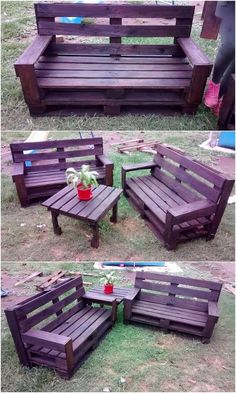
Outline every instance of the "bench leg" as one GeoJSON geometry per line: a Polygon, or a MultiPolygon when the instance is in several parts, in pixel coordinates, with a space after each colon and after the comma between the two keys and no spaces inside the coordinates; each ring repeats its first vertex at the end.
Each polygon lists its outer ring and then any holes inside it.
{"type": "Polygon", "coordinates": [[[104,113],[108,115],[119,115],[120,113],[120,105],[104,105],[104,113]]]}
{"type": "Polygon", "coordinates": [[[96,248],[100,247],[99,246],[99,226],[97,222],[96,224],[92,225],[91,226],[93,234],[93,236],[91,242],[91,247],[96,248]]]}
{"type": "Polygon", "coordinates": [[[202,340],[201,340],[203,344],[209,344],[210,342],[210,338],[204,337],[202,337],[202,340]]]}
{"type": "Polygon", "coordinates": [[[118,209],[118,201],[114,206],[112,212],[112,217],[111,215],[110,221],[114,223],[117,223],[118,209]]]}
{"type": "Polygon", "coordinates": [[[183,114],[194,115],[196,114],[198,107],[198,105],[195,105],[187,104],[182,107],[182,112],[183,114]]]}
{"type": "Polygon", "coordinates": [[[62,231],[61,228],[58,223],[58,218],[59,214],[52,211],[51,213],[53,228],[55,234],[57,235],[61,235],[62,231]]]}
{"type": "Polygon", "coordinates": [[[34,106],[28,105],[29,111],[31,116],[35,116],[43,114],[46,110],[46,106],[44,105],[38,106],[34,106]]]}

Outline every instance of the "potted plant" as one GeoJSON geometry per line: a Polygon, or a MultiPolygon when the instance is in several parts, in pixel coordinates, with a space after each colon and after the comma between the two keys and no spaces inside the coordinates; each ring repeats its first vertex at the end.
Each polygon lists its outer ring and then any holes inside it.
{"type": "Polygon", "coordinates": [[[103,277],[100,280],[103,285],[104,285],[103,290],[105,294],[109,294],[113,293],[115,277],[114,274],[114,272],[109,272],[111,273],[104,273],[103,277]]]}
{"type": "Polygon", "coordinates": [[[90,171],[90,166],[88,165],[82,165],[81,169],[82,170],[78,171],[73,168],[69,168],[66,170],[67,184],[71,184],[77,191],[78,198],[85,201],[89,200],[93,197],[92,190],[92,186],[97,186],[98,184],[96,178],[99,174],[95,171],[90,171]]]}

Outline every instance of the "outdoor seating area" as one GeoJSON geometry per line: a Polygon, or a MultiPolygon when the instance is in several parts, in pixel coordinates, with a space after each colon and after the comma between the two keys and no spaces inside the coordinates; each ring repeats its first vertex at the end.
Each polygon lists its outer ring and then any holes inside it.
{"type": "Polygon", "coordinates": [[[172,7],[163,5],[99,4],[54,4],[40,3],[35,5],[35,14],[38,33],[35,39],[15,63],[16,74],[20,79],[25,100],[32,116],[44,114],[55,108],[71,107],[76,106],[82,108],[94,107],[96,111],[102,110],[105,115],[119,115],[123,108],[134,108],[148,107],[154,112],[156,107],[173,107],[183,113],[195,114],[202,100],[207,79],[211,72],[212,64],[208,58],[190,37],[194,13],[194,6],[186,6],[176,5],[172,7]],[[134,37],[169,37],[173,38],[173,44],[163,45],[125,44],[122,40],[134,37]],[[109,44],[70,43],[65,41],[57,40],[57,35],[68,36],[73,35],[85,37],[109,37],[109,44]],[[94,24],[63,23],[56,18],[64,16],[94,18],[94,24]],[[136,22],[141,18],[146,18],[151,21],[147,26],[136,22]],[[161,18],[175,23],[160,24],[155,23],[161,18]],[[31,80],[30,89],[27,81],[31,80]],[[98,22],[102,18],[103,24],[98,22]],[[129,24],[125,23],[129,17],[129,24]]]}
{"type": "Polygon", "coordinates": [[[23,301],[6,309],[5,313],[21,364],[31,367],[37,365],[55,369],[60,376],[67,379],[71,377],[87,352],[96,348],[100,339],[114,324],[117,319],[117,299],[119,304],[124,302],[124,323],[133,322],[139,322],[156,327],[164,328],[165,331],[174,330],[203,337],[203,343],[209,343],[219,316],[217,304],[219,299],[222,284],[213,281],[199,280],[184,277],[145,272],[137,272],[133,289],[126,290],[117,288],[115,292],[110,294],[103,293],[99,290],[85,292],[81,277],[71,278],[23,301]],[[42,321],[44,326],[36,328],[42,321]],[[99,303],[100,307],[93,306],[94,303],[99,303]],[[163,292],[161,296],[156,291],[163,292]],[[69,305],[70,309],[64,309],[69,305]],[[207,293],[203,290],[207,288],[207,293]]]}
{"type": "Polygon", "coordinates": [[[154,392],[158,393],[205,392],[235,392],[235,195],[235,5],[234,1],[80,0],[1,1],[1,4],[1,243],[1,392],[154,392]]]}
{"type": "MultiPolygon", "coordinates": [[[[186,153],[172,146],[161,143],[156,143],[154,149],[155,153],[153,161],[144,163],[123,165],[121,172],[121,181],[125,196],[129,199],[158,239],[169,250],[174,250],[180,242],[194,239],[200,237],[205,237],[207,241],[214,239],[234,184],[234,179],[221,173],[191,157],[186,153]],[[128,172],[132,173],[139,170],[150,170],[150,175],[127,177],[128,172]]],[[[99,221],[106,215],[109,210],[113,210],[111,221],[116,223],[118,218],[118,203],[123,189],[112,187],[114,163],[103,155],[103,138],[85,138],[87,139],[61,140],[27,143],[10,143],[13,161],[13,179],[22,206],[27,206],[31,200],[51,196],[42,203],[51,213],[54,233],[60,236],[62,232],[58,222],[58,216],[63,215],[86,222],[92,227],[93,235],[91,242],[92,247],[99,248],[99,221]],[[86,163],[97,170],[97,180],[106,183],[95,188],[93,192],[93,199],[89,201],[80,200],[71,185],[66,185],[66,169],[73,166],[78,170],[86,163]],[[33,153],[24,154],[26,150],[33,149],[33,153]],[[85,156],[95,156],[93,160],[85,156]],[[30,166],[25,165],[31,160],[30,166]],[[73,158],[78,161],[68,161],[73,158]]]]}

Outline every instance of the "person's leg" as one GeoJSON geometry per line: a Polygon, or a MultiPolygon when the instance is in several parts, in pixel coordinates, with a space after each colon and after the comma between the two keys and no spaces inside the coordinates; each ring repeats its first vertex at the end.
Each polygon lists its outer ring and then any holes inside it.
{"type": "Polygon", "coordinates": [[[213,72],[212,80],[209,81],[204,100],[205,105],[211,108],[215,107],[219,103],[220,89],[222,78],[227,69],[234,59],[235,55],[235,7],[234,2],[218,2],[217,7],[218,16],[221,18],[220,32],[221,40],[221,45],[218,51],[215,62],[213,72]]]}
{"type": "Polygon", "coordinates": [[[228,67],[225,72],[221,80],[221,83],[219,95],[220,98],[224,95],[227,89],[228,83],[230,76],[230,75],[235,73],[235,60],[233,59],[228,67]]]}
{"type": "Polygon", "coordinates": [[[224,40],[217,54],[214,66],[213,72],[212,81],[209,81],[207,90],[206,92],[204,101],[205,105],[211,108],[217,105],[220,95],[220,89],[222,81],[222,77],[223,77],[226,71],[228,71],[230,65],[234,60],[234,45],[232,45],[232,41],[227,42],[224,40]]]}

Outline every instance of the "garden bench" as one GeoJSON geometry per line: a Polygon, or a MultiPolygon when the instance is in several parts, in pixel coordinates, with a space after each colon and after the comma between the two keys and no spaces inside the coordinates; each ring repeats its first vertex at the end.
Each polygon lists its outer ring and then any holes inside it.
{"type": "Polygon", "coordinates": [[[61,377],[70,378],[86,354],[97,346],[99,340],[115,322],[117,305],[115,298],[110,300],[111,308],[93,307],[87,304],[82,279],[82,277],[69,279],[63,283],[57,285],[52,289],[46,290],[16,305],[8,307],[5,311],[6,316],[19,358],[20,362],[25,366],[31,367],[36,365],[49,367],[56,370],[61,377]]]}
{"type": "Polygon", "coordinates": [[[212,335],[214,327],[217,322],[219,317],[218,302],[222,286],[222,284],[217,282],[206,280],[148,272],[137,272],[136,275],[134,288],[124,299],[124,323],[136,322],[150,325],[160,327],[166,330],[174,330],[179,332],[192,334],[202,337],[203,343],[208,343],[212,335]]]}
{"type": "Polygon", "coordinates": [[[165,144],[157,144],[155,148],[157,153],[154,157],[153,161],[145,163],[124,165],[122,168],[122,183],[125,195],[139,212],[149,227],[162,243],[169,249],[175,249],[178,243],[188,240],[200,237],[206,237],[207,241],[213,239],[221,220],[234,184],[234,179],[190,157],[183,152],[165,144]],[[152,170],[147,175],[127,177],[127,173],[146,169],[152,170]]]}
{"type": "Polygon", "coordinates": [[[16,188],[21,205],[24,207],[29,205],[30,201],[41,198],[46,198],[54,194],[66,185],[66,180],[65,171],[68,167],[81,168],[81,164],[89,164],[92,170],[98,171],[98,181],[108,186],[112,186],[113,182],[113,162],[103,155],[103,139],[100,137],[95,138],[51,140],[42,142],[34,142],[24,143],[22,142],[10,144],[13,162],[13,171],[12,178],[16,188]],[[31,162],[30,166],[25,164],[31,162]],[[32,150],[29,154],[24,154],[32,150]]]}
{"type": "Polygon", "coordinates": [[[99,110],[103,110],[105,114],[118,115],[121,109],[148,108],[152,110],[156,107],[181,108],[183,113],[194,114],[201,103],[206,81],[211,72],[212,63],[190,38],[195,6],[187,6],[112,4],[61,4],[39,3],[34,5],[38,34],[36,38],[15,63],[16,74],[20,79],[25,100],[32,115],[38,115],[59,109],[67,108],[71,114],[72,107],[99,110]],[[62,23],[58,18],[63,16],[93,18],[92,23],[62,23]],[[57,35],[83,37],[81,42],[62,41],[57,35]],[[158,38],[169,37],[169,44],[158,43],[158,38]],[[98,43],[91,43],[92,36],[96,38],[98,43]],[[85,37],[89,37],[85,44],[85,37]]]}

